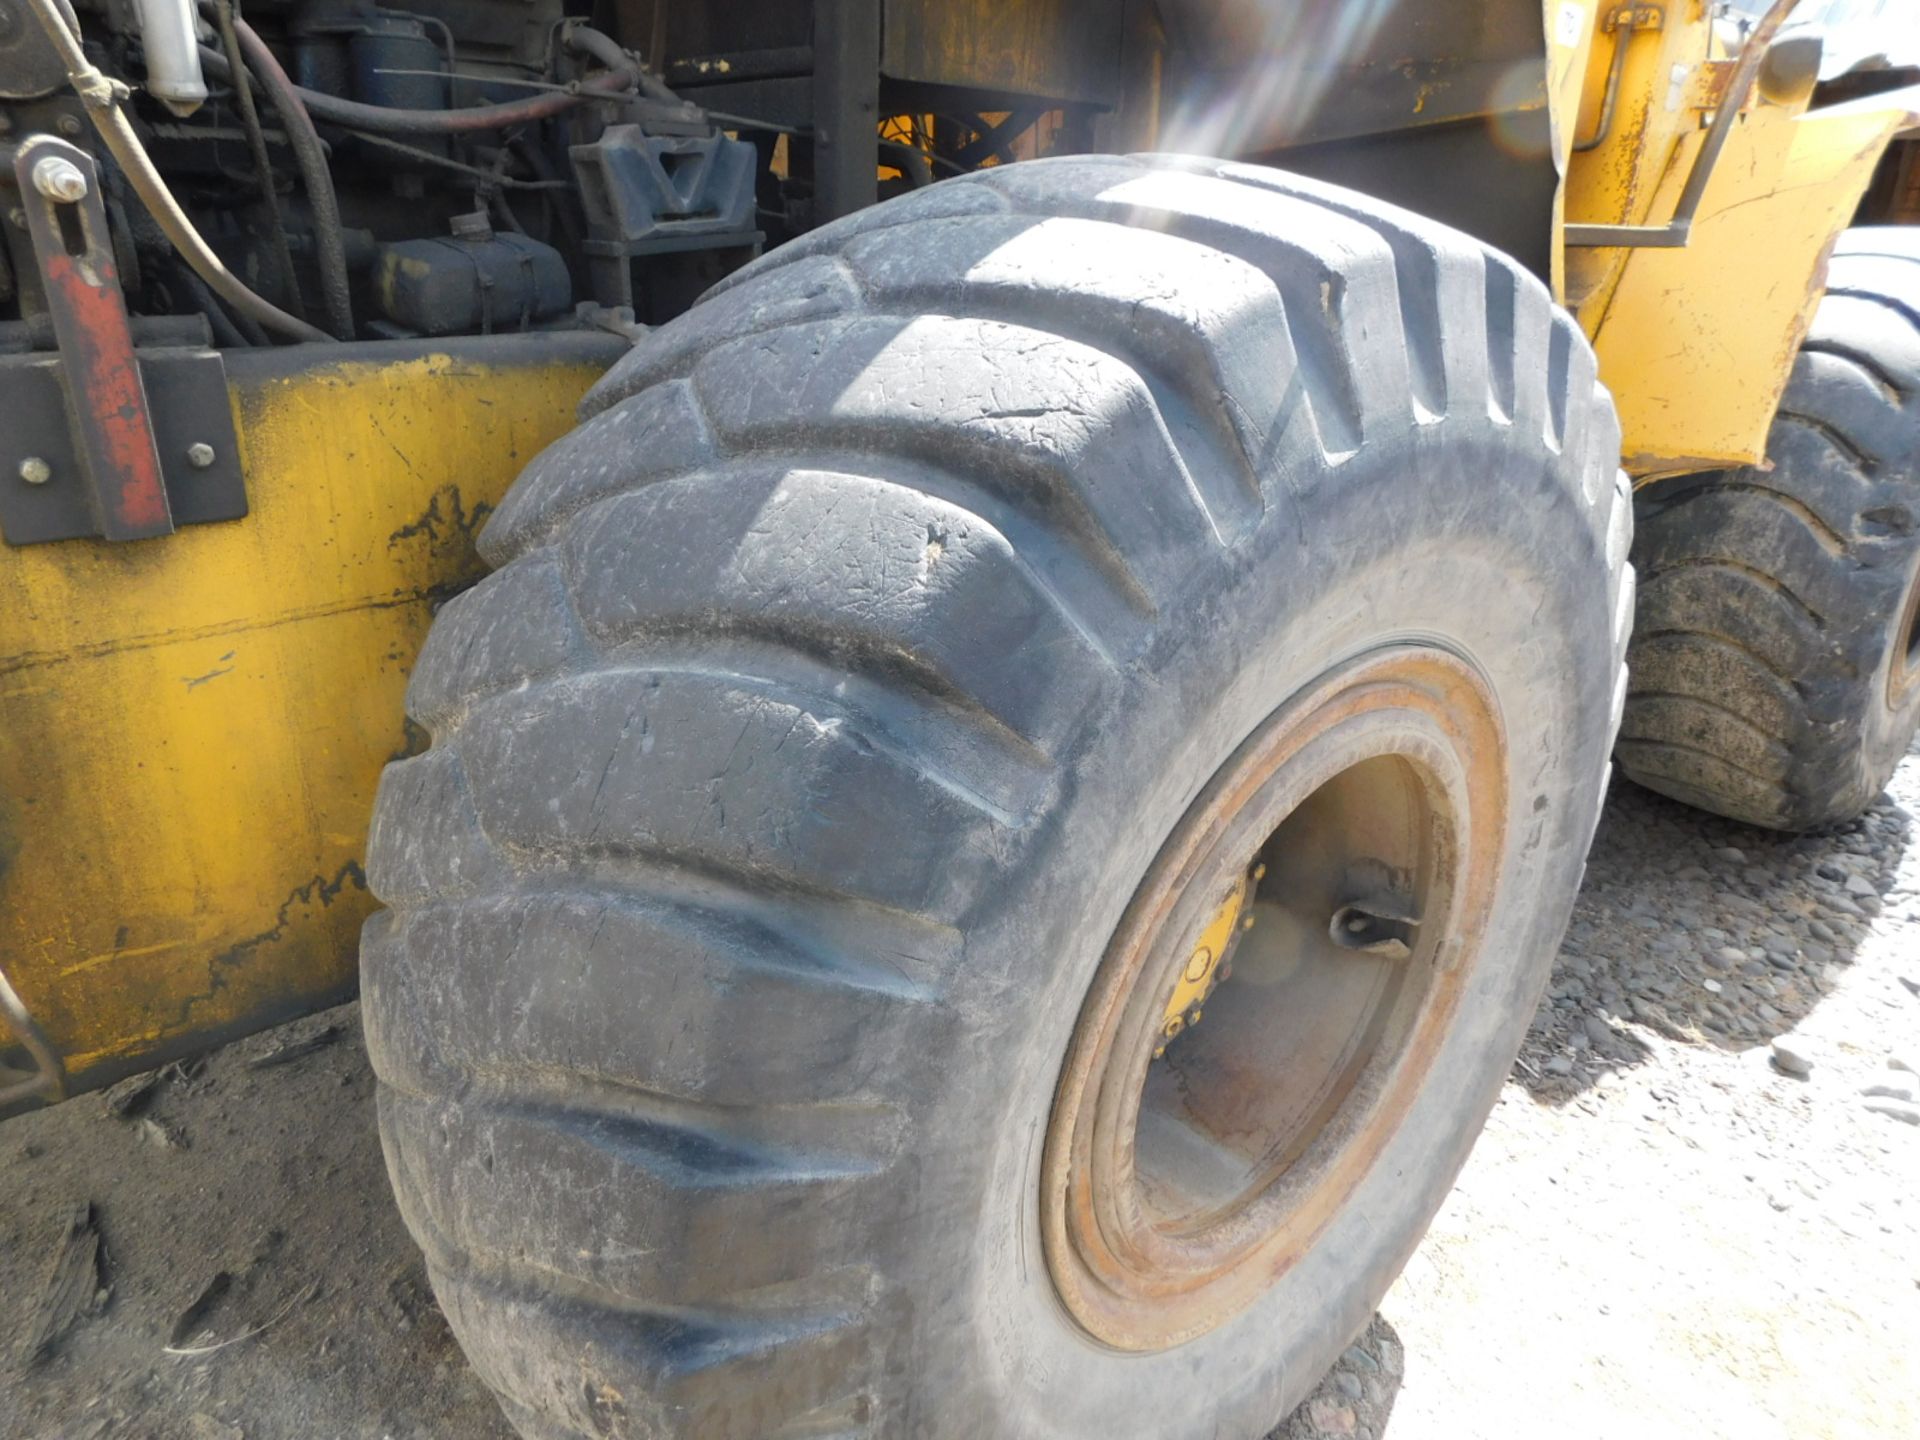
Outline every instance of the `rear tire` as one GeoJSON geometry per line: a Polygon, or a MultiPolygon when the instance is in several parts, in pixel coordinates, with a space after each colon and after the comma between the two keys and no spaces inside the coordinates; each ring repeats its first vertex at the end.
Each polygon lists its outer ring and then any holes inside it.
{"type": "MultiPolygon", "coordinates": [[[[843,219],[749,267],[640,344],[590,395],[581,427],[533,462],[490,523],[481,548],[499,570],[440,613],[409,691],[432,748],[387,770],[373,826],[363,996],[390,1173],[443,1307],[471,1360],[528,1437],[1255,1437],[1283,1417],[1360,1329],[1443,1199],[1517,1051],[1572,904],[1601,800],[1623,684],[1630,521],[1614,417],[1584,340],[1535,279],[1460,234],[1346,192],[1263,169],[1168,158],[1017,164],[843,219]],[[1346,684],[1446,767],[1450,695],[1483,693],[1498,750],[1475,780],[1473,830],[1484,923],[1438,952],[1416,940],[1416,990],[1448,993],[1429,1048],[1375,1088],[1395,1105],[1333,1207],[1251,1285],[1144,1329],[1106,1328],[1059,1285],[1058,1197],[1076,1173],[1054,1109],[1144,894],[1249,738],[1346,684]]],[[[1360,798],[1402,796],[1413,821],[1361,840],[1419,870],[1444,803],[1379,772],[1360,798]]]]}
{"type": "Polygon", "coordinates": [[[1641,583],[1628,701],[1617,754],[1624,773],[1647,787],[1738,820],[1793,832],[1853,819],[1878,796],[1911,743],[1920,714],[1920,233],[1904,227],[1847,231],[1835,249],[1826,292],[1797,358],[1768,441],[1769,465],[1662,481],[1641,494],[1634,559],[1641,583]]]}

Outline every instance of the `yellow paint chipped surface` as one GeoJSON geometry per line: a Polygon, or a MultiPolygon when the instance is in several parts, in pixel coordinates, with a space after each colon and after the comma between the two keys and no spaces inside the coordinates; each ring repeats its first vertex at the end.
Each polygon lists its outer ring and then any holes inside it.
{"type": "MultiPolygon", "coordinates": [[[[1800,340],[1821,294],[1828,247],[1849,222],[1889,137],[1914,118],[1915,95],[1898,93],[1812,112],[1750,96],[1722,151],[1685,248],[1555,247],[1553,286],[1595,344],[1603,380],[1620,411],[1626,467],[1641,478],[1757,461],[1800,340]]],[[[1561,223],[1664,225],[1672,215],[1712,118],[1729,59],[1716,41],[1706,0],[1675,0],[1662,6],[1660,28],[1603,29],[1612,7],[1587,7],[1582,44],[1551,47],[1555,155],[1565,177],[1556,200],[1556,236],[1561,223]],[[1606,81],[1616,50],[1625,47],[1618,103],[1598,147],[1575,154],[1571,145],[1600,135],[1606,81]]],[[[1575,34],[1574,6],[1547,1],[1548,35],[1575,34]]]]}
{"type": "Polygon", "coordinates": [[[555,353],[508,341],[509,363],[476,364],[439,354],[235,380],[232,389],[252,512],[244,521],[187,528],[166,539],[119,546],[84,541],[0,551],[0,964],[77,1072],[330,1000],[352,984],[358,927],[370,908],[360,861],[373,789],[384,761],[410,747],[401,711],[406,676],[430,620],[432,596],[477,577],[471,537],[523,463],[569,425],[579,396],[600,370],[598,347],[555,353]]]}
{"type": "MultiPolygon", "coordinates": [[[[1825,284],[1825,260],[1834,239],[1847,227],[1890,136],[1920,108],[1920,90],[1800,115],[1773,105],[1758,105],[1738,123],[1717,165],[1686,248],[1635,250],[1595,327],[1601,377],[1612,391],[1620,413],[1626,467],[1638,477],[1754,462],[1763,457],[1767,433],[1797,350],[1825,284]]],[[[1700,141],[1691,135],[1653,207],[1657,216],[1670,209],[1700,141]]]]}

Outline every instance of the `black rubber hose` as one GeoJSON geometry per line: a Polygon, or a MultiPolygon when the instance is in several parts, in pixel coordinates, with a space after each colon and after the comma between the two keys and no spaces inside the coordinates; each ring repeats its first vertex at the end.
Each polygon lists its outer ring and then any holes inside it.
{"type": "Polygon", "coordinates": [[[624,49],[611,37],[583,23],[568,22],[562,32],[562,40],[567,48],[597,61],[611,72],[631,74],[642,94],[665,103],[677,103],[679,99],[663,82],[647,71],[643,63],[624,49]]]}
{"type": "MultiPolygon", "coordinates": [[[[592,101],[616,98],[635,84],[635,76],[627,71],[594,75],[566,89],[553,90],[521,100],[447,110],[421,110],[365,104],[297,86],[291,87],[311,118],[348,128],[370,130],[382,133],[459,134],[508,128],[546,119],[592,101]]],[[[207,69],[219,78],[230,78],[230,68],[219,51],[203,48],[201,54],[207,69]]]]}
{"type": "Polygon", "coordinates": [[[316,255],[329,327],[342,339],[352,339],[355,333],[345,252],[344,233],[326,152],[300,93],[269,48],[248,23],[236,16],[233,23],[240,49],[278,113],[300,169],[313,217],[316,255]]]}
{"type": "MultiPolygon", "coordinates": [[[[242,84],[233,87],[236,106],[240,114],[273,234],[274,248],[286,288],[286,294],[294,311],[304,311],[305,307],[292,257],[288,233],[252,86],[242,84]]],[[[237,68],[244,64],[235,25],[237,18],[230,0],[215,0],[213,7],[218,35],[231,64],[237,68]]]]}
{"type": "Polygon", "coordinates": [[[242,348],[269,344],[269,340],[253,321],[229,313],[218,297],[214,296],[191,267],[182,262],[174,266],[177,277],[211,325],[216,343],[223,348],[242,348]]]}

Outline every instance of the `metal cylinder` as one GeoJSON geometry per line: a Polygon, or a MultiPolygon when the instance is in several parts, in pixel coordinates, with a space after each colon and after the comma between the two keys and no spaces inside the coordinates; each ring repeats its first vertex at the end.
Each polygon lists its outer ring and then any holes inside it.
{"type": "Polygon", "coordinates": [[[148,91],[174,114],[184,116],[195,112],[209,95],[201,69],[192,0],[136,0],[146,62],[148,91]]]}

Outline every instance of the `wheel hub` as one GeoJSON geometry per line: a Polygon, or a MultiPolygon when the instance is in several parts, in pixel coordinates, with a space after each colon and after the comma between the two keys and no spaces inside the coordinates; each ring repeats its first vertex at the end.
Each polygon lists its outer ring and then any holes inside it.
{"type": "Polygon", "coordinates": [[[1340,668],[1266,721],[1215,776],[1166,843],[1118,928],[1079,1019],[1050,1120],[1040,1202],[1049,1268],[1066,1307],[1092,1336],[1120,1350],[1157,1350],[1187,1341],[1241,1312],[1277,1281],[1330,1219],[1397,1130],[1433,1059],[1474,958],[1492,892],[1505,812],[1505,745],[1490,693],[1469,666],[1436,648],[1396,648],[1340,668]]]}
{"type": "Polygon", "coordinates": [[[1250,873],[1239,877],[1200,937],[1166,1004],[1160,1030],[1162,1042],[1154,1048],[1154,1059],[1164,1057],[1166,1045],[1202,1019],[1204,1002],[1216,987],[1231,977],[1231,955],[1244,929],[1250,929],[1255,919],[1246,909],[1251,890],[1265,875],[1265,865],[1256,865],[1250,873]]]}

